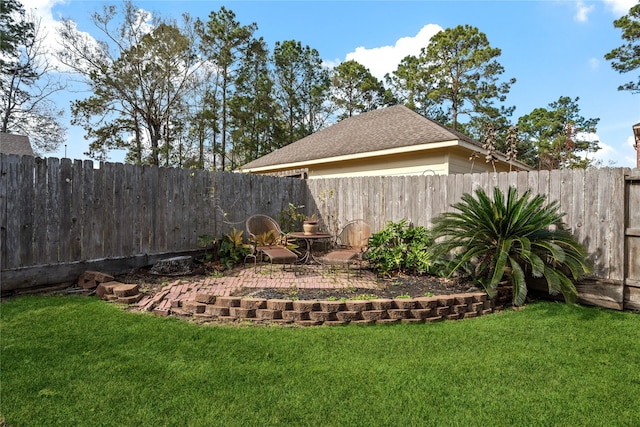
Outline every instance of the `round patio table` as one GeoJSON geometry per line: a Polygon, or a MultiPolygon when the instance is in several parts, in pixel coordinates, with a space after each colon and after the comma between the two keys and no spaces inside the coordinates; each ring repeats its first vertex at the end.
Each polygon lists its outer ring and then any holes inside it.
{"type": "Polygon", "coordinates": [[[299,262],[303,264],[309,264],[315,260],[312,254],[312,246],[315,242],[323,240],[327,240],[332,239],[334,235],[327,233],[322,233],[306,234],[303,232],[293,232],[287,234],[287,236],[302,240],[305,244],[303,249],[301,245],[303,252],[299,258],[299,262]]]}

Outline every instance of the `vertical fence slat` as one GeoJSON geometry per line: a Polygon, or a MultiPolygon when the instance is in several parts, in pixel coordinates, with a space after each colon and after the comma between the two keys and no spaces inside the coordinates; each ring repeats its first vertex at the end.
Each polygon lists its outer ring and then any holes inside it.
{"type": "Polygon", "coordinates": [[[59,189],[58,205],[59,215],[58,241],[59,247],[59,262],[64,262],[71,261],[71,240],[76,236],[72,234],[73,223],[72,219],[75,214],[73,210],[72,199],[73,186],[72,165],[71,159],[63,158],[60,162],[59,189]]]}
{"type": "Polygon", "coordinates": [[[0,178],[0,269],[5,269],[10,268],[7,262],[6,256],[10,247],[7,242],[8,222],[8,211],[9,207],[8,196],[8,191],[9,187],[8,182],[5,178],[7,174],[8,162],[8,156],[0,153],[0,178]]]}
{"type": "Polygon", "coordinates": [[[47,223],[47,241],[45,242],[47,255],[44,264],[55,264],[59,262],[60,220],[60,213],[61,209],[59,201],[60,201],[60,164],[58,158],[49,158],[47,161],[48,165],[47,170],[47,190],[46,194],[47,200],[47,214],[49,219],[47,223]]]}
{"type": "Polygon", "coordinates": [[[582,242],[585,236],[586,228],[584,225],[584,192],[586,191],[584,181],[584,170],[572,170],[571,176],[572,184],[572,198],[568,205],[563,207],[563,209],[571,211],[571,222],[567,223],[570,228],[573,235],[579,242],[582,242]]]}
{"type": "Polygon", "coordinates": [[[599,254],[601,261],[598,267],[598,277],[609,278],[609,266],[607,261],[610,259],[611,247],[611,239],[607,232],[611,219],[611,201],[610,197],[613,186],[611,179],[610,169],[603,169],[598,170],[597,189],[597,203],[598,209],[596,215],[596,227],[591,231],[597,235],[598,247],[599,254]],[[606,205],[607,209],[603,209],[606,205]]]}
{"type": "Polygon", "coordinates": [[[619,281],[625,280],[625,273],[624,268],[619,261],[625,259],[625,247],[624,243],[625,239],[624,235],[625,225],[625,207],[623,202],[625,198],[625,174],[623,170],[619,169],[610,169],[612,190],[610,195],[611,199],[610,219],[608,223],[608,227],[605,233],[610,239],[610,244],[611,250],[607,264],[610,266],[609,273],[609,279],[619,281]]]}
{"type": "Polygon", "coordinates": [[[585,222],[587,235],[583,243],[589,255],[589,259],[594,267],[594,274],[599,274],[599,262],[601,258],[601,254],[598,248],[598,235],[597,231],[598,227],[598,173],[596,169],[586,170],[585,177],[585,208],[585,222]]]}
{"type": "Polygon", "coordinates": [[[162,202],[155,205],[156,214],[155,214],[153,228],[153,236],[156,242],[156,251],[160,253],[162,252],[166,252],[168,245],[167,235],[168,233],[167,225],[169,220],[170,212],[171,200],[168,193],[169,189],[167,181],[169,180],[168,168],[158,168],[158,173],[157,200],[162,202]]]}
{"type": "Polygon", "coordinates": [[[19,188],[17,196],[20,201],[18,206],[19,210],[19,214],[20,228],[19,232],[20,236],[19,249],[19,266],[24,266],[33,265],[34,261],[34,238],[33,234],[34,228],[34,205],[35,201],[34,172],[34,167],[35,159],[30,156],[24,156],[20,158],[19,179],[19,188]]]}
{"type": "Polygon", "coordinates": [[[34,210],[34,256],[33,265],[46,264],[47,260],[47,244],[48,238],[47,234],[49,217],[47,204],[48,202],[48,189],[47,180],[48,176],[47,172],[48,164],[46,160],[39,158],[35,160],[34,185],[35,190],[34,199],[35,203],[34,210]]]}
{"type": "Polygon", "coordinates": [[[69,237],[69,262],[82,258],[82,237],[85,215],[83,211],[84,206],[83,199],[85,180],[83,175],[82,160],[76,160],[72,162],[71,173],[71,180],[70,184],[71,192],[70,203],[71,207],[70,209],[71,219],[69,237]]]}
{"type": "Polygon", "coordinates": [[[94,220],[92,216],[94,208],[93,204],[95,199],[94,190],[94,181],[95,177],[92,161],[87,160],[82,162],[83,191],[82,198],[82,213],[83,211],[81,238],[81,243],[82,251],[80,259],[94,259],[98,257],[95,251],[95,247],[93,244],[93,228],[94,220]]]}
{"type": "Polygon", "coordinates": [[[182,248],[186,250],[197,247],[196,240],[193,236],[194,227],[192,211],[194,207],[192,197],[191,187],[194,181],[190,170],[181,170],[183,195],[183,206],[181,238],[182,238],[182,248]]]}
{"type": "Polygon", "coordinates": [[[155,201],[158,200],[158,167],[154,166],[145,166],[142,172],[142,185],[140,219],[140,253],[149,253],[153,247],[155,242],[155,217],[158,211],[154,207],[155,201]]]}
{"type": "Polygon", "coordinates": [[[14,155],[5,157],[5,162],[3,165],[2,174],[3,188],[5,186],[4,195],[7,205],[3,213],[5,213],[4,220],[7,225],[3,227],[2,234],[2,264],[3,268],[14,268],[20,265],[19,255],[21,250],[16,246],[20,244],[20,233],[21,219],[19,216],[19,203],[15,202],[19,200],[20,182],[19,176],[20,162],[20,157],[14,155]]]}
{"type": "Polygon", "coordinates": [[[108,214],[106,200],[106,195],[108,191],[106,184],[106,170],[102,162],[94,172],[93,203],[93,207],[91,219],[92,236],[91,241],[95,258],[103,258],[107,256],[107,251],[105,239],[106,220],[108,214]]]}

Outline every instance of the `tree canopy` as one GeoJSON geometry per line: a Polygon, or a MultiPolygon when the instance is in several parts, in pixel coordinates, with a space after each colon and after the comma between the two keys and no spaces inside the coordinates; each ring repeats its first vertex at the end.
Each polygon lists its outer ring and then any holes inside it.
{"type": "Polygon", "coordinates": [[[34,151],[39,154],[56,150],[64,140],[66,130],[61,121],[63,111],[57,108],[51,98],[53,94],[64,89],[65,85],[58,78],[57,71],[49,61],[43,41],[46,36],[39,21],[34,15],[26,13],[22,5],[16,0],[1,0],[0,5],[0,132],[24,135],[29,137],[34,151]]]}
{"type": "MultiPolygon", "coordinates": [[[[614,21],[614,27],[622,30],[622,38],[626,43],[614,49],[605,55],[605,59],[611,61],[612,68],[621,73],[628,73],[640,69],[640,2],[631,8],[628,14],[614,21]]],[[[618,87],[618,90],[628,90],[634,93],[640,93],[640,72],[636,79],[618,87]]]]}
{"type": "Polygon", "coordinates": [[[515,78],[503,79],[504,69],[498,60],[502,50],[491,46],[485,34],[468,24],[446,29],[435,35],[419,55],[404,58],[393,73],[386,75],[384,85],[363,65],[351,59],[331,68],[325,66],[317,50],[296,40],[277,41],[271,51],[264,40],[256,37],[257,24],[242,25],[231,10],[224,7],[210,13],[207,20],[194,20],[185,15],[180,23],[154,16],[126,1],[121,8],[107,6],[92,15],[92,22],[104,37],[96,42],[78,31],[72,21],[64,20],[60,35],[64,43],[57,56],[84,80],[91,96],[72,102],[73,123],[83,127],[90,142],[89,156],[102,161],[113,148],[127,149],[126,161],[135,163],[230,170],[313,133],[338,120],[396,103],[402,103],[420,113],[466,134],[497,150],[537,167],[583,167],[590,163],[579,156],[597,150],[597,142],[584,137],[593,133],[599,119],[585,119],[579,115],[578,98],[561,97],[547,108],[539,108],[519,119],[517,129],[511,118],[515,107],[504,105],[515,78]]]}
{"type": "Polygon", "coordinates": [[[92,89],[92,95],[84,100],[73,101],[72,107],[73,123],[82,126],[91,140],[89,156],[103,160],[110,148],[129,148],[128,159],[136,163],[160,164],[160,154],[164,154],[165,164],[169,164],[172,125],[171,117],[180,107],[185,98],[187,85],[196,63],[191,44],[176,26],[162,21],[148,26],[149,14],[140,11],[127,1],[121,11],[112,6],[105,6],[101,14],[96,12],[91,19],[110,39],[94,45],[87,42],[71,21],[64,21],[60,34],[64,45],[58,53],[59,59],[85,78],[85,83],[92,89]],[[120,23],[115,23],[118,13],[122,13],[123,19],[120,23]]]}
{"type": "Polygon", "coordinates": [[[417,59],[409,57],[404,59],[393,76],[386,80],[394,84],[398,99],[408,99],[414,106],[419,102],[418,110],[431,116],[436,120],[448,124],[455,130],[459,130],[460,116],[465,115],[472,117],[484,116],[495,117],[499,111],[495,106],[495,102],[504,102],[511,85],[515,83],[515,79],[499,82],[504,69],[496,59],[502,54],[500,49],[491,47],[487,38],[478,28],[467,25],[460,25],[454,28],[448,28],[434,35],[427,47],[422,48],[421,53],[417,59]]]}
{"type": "Polygon", "coordinates": [[[572,99],[566,96],[561,96],[558,100],[550,103],[547,108],[536,108],[530,113],[519,118],[518,126],[522,140],[530,144],[534,149],[523,160],[538,169],[585,168],[591,165],[593,160],[588,158],[588,153],[593,153],[599,149],[598,140],[594,138],[599,118],[586,118],[580,115],[579,98],[572,99]]]}
{"type": "Polygon", "coordinates": [[[353,60],[349,60],[337,65],[333,70],[331,81],[332,91],[331,99],[340,113],[338,117],[339,120],[350,117],[356,114],[374,110],[393,103],[390,91],[385,88],[382,82],[372,75],[370,71],[361,64],[353,60]]]}

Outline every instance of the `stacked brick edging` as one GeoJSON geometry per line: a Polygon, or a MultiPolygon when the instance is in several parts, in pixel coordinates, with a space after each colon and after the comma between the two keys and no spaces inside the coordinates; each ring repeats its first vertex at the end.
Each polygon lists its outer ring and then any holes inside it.
{"type": "Polygon", "coordinates": [[[386,299],[335,301],[248,298],[232,296],[215,296],[205,292],[200,292],[195,294],[195,300],[183,301],[176,301],[158,306],[151,304],[145,304],[144,310],[151,311],[158,315],[166,316],[170,314],[185,315],[205,320],[231,321],[246,320],[259,322],[290,323],[305,326],[385,323],[414,323],[471,318],[493,312],[493,305],[485,293],[480,292],[428,297],[420,297],[409,299],[386,299]]]}

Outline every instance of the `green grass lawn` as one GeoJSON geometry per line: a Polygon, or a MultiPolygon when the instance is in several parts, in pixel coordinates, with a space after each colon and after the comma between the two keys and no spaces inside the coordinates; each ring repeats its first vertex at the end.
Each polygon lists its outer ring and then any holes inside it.
{"type": "Polygon", "coordinates": [[[637,426],[640,422],[640,315],[546,302],[531,304],[519,311],[507,311],[474,319],[442,323],[303,328],[202,326],[180,320],[126,312],[114,305],[85,297],[52,297],[32,296],[6,300],[0,307],[0,413],[6,425],[19,426],[358,426],[515,426],[637,426]]]}

